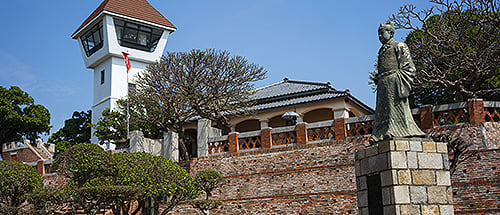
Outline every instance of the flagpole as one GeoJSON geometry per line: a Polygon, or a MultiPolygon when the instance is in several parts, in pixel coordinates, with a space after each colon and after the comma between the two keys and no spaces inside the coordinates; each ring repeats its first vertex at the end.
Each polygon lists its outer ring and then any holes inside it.
{"type": "Polygon", "coordinates": [[[127,139],[131,138],[130,137],[130,125],[129,121],[130,119],[129,108],[129,97],[130,99],[129,94],[129,75],[127,70],[127,139]]]}
{"type": "Polygon", "coordinates": [[[129,98],[130,100],[129,93],[129,71],[131,67],[130,68],[130,63],[128,57],[129,54],[125,52],[122,52],[125,62],[126,69],[127,75],[127,84],[126,82],[127,88],[127,125],[127,139],[131,138],[130,137],[130,121],[129,104],[129,98]]]}

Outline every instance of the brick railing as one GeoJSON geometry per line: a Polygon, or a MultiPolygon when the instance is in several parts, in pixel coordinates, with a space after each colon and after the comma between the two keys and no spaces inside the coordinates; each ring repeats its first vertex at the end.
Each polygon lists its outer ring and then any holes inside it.
{"type": "MultiPolygon", "coordinates": [[[[276,128],[265,127],[259,131],[244,132],[244,133],[233,132],[228,135],[208,139],[209,156],[223,153],[236,153],[240,151],[244,151],[305,144],[334,140],[338,140],[363,136],[370,135],[373,129],[374,119],[373,115],[360,116],[362,117],[344,118],[312,123],[307,123],[303,122],[296,125],[276,128]]],[[[433,106],[427,105],[417,108],[411,110],[417,125],[423,130],[431,129],[439,127],[468,123],[475,124],[486,122],[500,122],[500,101],[484,101],[481,99],[472,99],[466,102],[433,106]]]]}

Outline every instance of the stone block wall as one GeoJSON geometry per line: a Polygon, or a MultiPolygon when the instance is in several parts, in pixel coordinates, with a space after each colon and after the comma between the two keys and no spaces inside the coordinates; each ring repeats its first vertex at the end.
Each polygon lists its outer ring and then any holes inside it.
{"type": "Polygon", "coordinates": [[[448,156],[446,143],[437,143],[430,140],[416,140],[402,139],[382,142],[357,152],[355,165],[357,181],[359,214],[366,215],[381,212],[385,214],[435,214],[448,215],[453,214],[451,185],[448,156]]]}

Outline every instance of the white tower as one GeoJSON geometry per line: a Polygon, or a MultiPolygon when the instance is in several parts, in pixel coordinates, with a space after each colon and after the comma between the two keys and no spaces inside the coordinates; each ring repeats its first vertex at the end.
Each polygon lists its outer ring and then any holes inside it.
{"type": "MultiPolygon", "coordinates": [[[[132,76],[145,69],[147,65],[159,60],[163,53],[169,35],[177,28],[163,16],[145,0],[104,0],[99,6],[81,25],[71,36],[78,41],[84,61],[86,67],[94,70],[92,117],[92,123],[95,124],[101,116],[102,111],[106,108],[116,109],[116,100],[126,97],[129,84],[133,84],[132,76]],[[129,72],[130,83],[127,83],[127,71],[123,57],[121,52],[128,52],[131,68],[129,72]]],[[[93,135],[91,141],[97,144],[97,140],[93,135]]]]}

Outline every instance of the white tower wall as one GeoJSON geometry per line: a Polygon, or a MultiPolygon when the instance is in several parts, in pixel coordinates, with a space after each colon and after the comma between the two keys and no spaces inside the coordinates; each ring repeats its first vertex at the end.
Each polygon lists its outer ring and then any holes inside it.
{"type": "MultiPolygon", "coordinates": [[[[105,11],[80,32],[76,33],[75,37],[77,38],[86,67],[94,70],[93,91],[92,120],[93,124],[97,123],[103,111],[107,108],[114,110],[117,108],[116,101],[127,96],[128,83],[134,83],[133,79],[136,74],[146,69],[147,65],[153,63],[161,58],[165,48],[169,34],[176,29],[170,29],[160,25],[105,11]],[[121,46],[118,41],[115,29],[114,18],[117,18],[129,21],[163,30],[162,35],[154,51],[150,52],[140,50],[121,46]],[[90,27],[97,24],[101,19],[103,23],[103,44],[102,48],[92,54],[87,56],[81,40],[79,39],[84,32],[90,27]],[[127,72],[122,52],[130,53],[129,58],[131,67],[129,74],[129,80],[127,83],[127,72]],[[102,81],[101,71],[104,71],[104,80],[102,81]]],[[[93,134],[90,142],[96,143],[99,141],[93,134]]],[[[94,131],[92,128],[92,135],[94,131]]]]}

